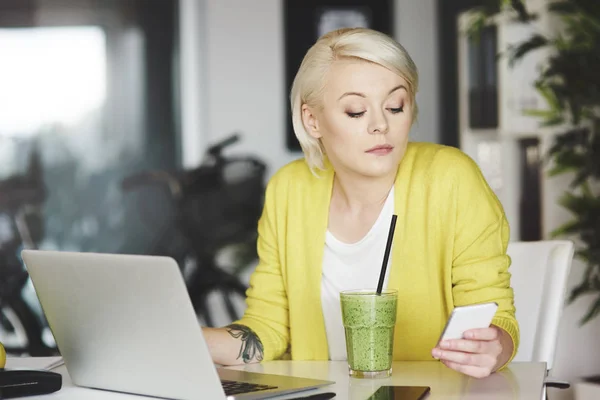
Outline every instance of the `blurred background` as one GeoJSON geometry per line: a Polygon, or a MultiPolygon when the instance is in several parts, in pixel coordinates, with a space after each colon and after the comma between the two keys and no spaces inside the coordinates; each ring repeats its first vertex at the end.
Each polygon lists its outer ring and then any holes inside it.
{"type": "MultiPolygon", "coordinates": [[[[598,194],[600,147],[596,112],[600,104],[597,72],[600,65],[600,11],[594,0],[562,0],[563,9],[555,10],[547,0],[527,0],[525,12],[519,2],[476,0],[125,0],[0,0],[0,307],[0,339],[12,354],[55,355],[56,348],[18,253],[24,248],[168,255],[176,258],[182,268],[200,322],[217,327],[236,319],[244,310],[244,293],[255,262],[256,223],[261,210],[264,184],[277,169],[302,155],[291,128],[288,98],[290,83],[307,48],[324,32],[344,26],[366,26],[391,34],[409,51],[420,71],[419,118],[412,131],[412,140],[440,143],[461,148],[475,159],[505,208],[511,226],[512,242],[545,240],[566,223],[572,223],[557,236],[576,240],[583,256],[575,261],[569,280],[569,294],[578,289],[562,318],[554,376],[572,380],[600,373],[600,352],[594,349],[600,332],[598,292],[600,288],[600,202],[598,194]],[[585,55],[570,63],[559,55],[575,51],[585,55]],[[544,72],[541,67],[550,63],[559,77],[544,72]],[[543,40],[560,35],[561,41],[543,40]]],[[[556,392],[554,398],[573,398],[572,390],[556,392]]]]}

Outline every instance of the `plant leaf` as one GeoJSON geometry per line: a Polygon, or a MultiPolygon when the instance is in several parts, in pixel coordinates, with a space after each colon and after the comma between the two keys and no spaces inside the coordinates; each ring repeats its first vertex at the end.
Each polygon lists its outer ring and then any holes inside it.
{"type": "Polygon", "coordinates": [[[526,22],[533,18],[532,17],[527,10],[522,0],[511,0],[511,6],[517,13],[519,21],[526,22]]]}
{"type": "Polygon", "coordinates": [[[598,297],[594,303],[589,307],[587,312],[584,316],[580,322],[580,325],[584,325],[587,323],[599,314],[600,314],[600,295],[599,293],[598,297]]]}
{"type": "Polygon", "coordinates": [[[547,8],[549,12],[560,14],[565,14],[565,15],[577,13],[578,9],[576,5],[569,1],[556,1],[549,4],[547,8]]]}
{"type": "Polygon", "coordinates": [[[584,281],[572,289],[567,300],[567,303],[570,304],[572,303],[581,296],[585,294],[590,292],[592,290],[589,285],[587,281],[584,281]]]}
{"type": "Polygon", "coordinates": [[[509,49],[509,53],[508,57],[509,61],[509,65],[512,69],[518,60],[519,60],[532,51],[536,50],[549,44],[549,40],[544,36],[540,34],[533,34],[530,38],[515,46],[509,49]]]}
{"type": "Polygon", "coordinates": [[[548,177],[553,177],[566,173],[572,172],[577,170],[577,168],[573,166],[563,165],[559,165],[561,164],[555,166],[547,172],[548,177]]]}
{"type": "Polygon", "coordinates": [[[554,238],[562,236],[569,236],[577,233],[581,226],[579,221],[577,220],[573,220],[571,221],[566,223],[560,226],[551,232],[550,236],[554,238]]]}

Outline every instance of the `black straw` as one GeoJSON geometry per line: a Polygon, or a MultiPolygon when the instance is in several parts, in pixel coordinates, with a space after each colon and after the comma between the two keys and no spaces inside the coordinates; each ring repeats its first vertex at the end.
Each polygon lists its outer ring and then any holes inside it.
{"type": "Polygon", "coordinates": [[[391,223],[388,235],[386,247],[379,279],[377,290],[377,295],[381,295],[382,290],[389,258],[393,240],[395,228],[397,217],[398,216],[394,214],[392,217],[391,223]]]}

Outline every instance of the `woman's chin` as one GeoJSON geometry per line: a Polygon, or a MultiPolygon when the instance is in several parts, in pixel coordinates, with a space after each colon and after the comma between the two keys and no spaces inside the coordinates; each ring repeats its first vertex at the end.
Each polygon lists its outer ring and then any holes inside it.
{"type": "Polygon", "coordinates": [[[399,163],[391,158],[387,160],[378,160],[362,163],[357,170],[361,175],[373,178],[382,178],[396,173],[398,168],[399,163]]]}

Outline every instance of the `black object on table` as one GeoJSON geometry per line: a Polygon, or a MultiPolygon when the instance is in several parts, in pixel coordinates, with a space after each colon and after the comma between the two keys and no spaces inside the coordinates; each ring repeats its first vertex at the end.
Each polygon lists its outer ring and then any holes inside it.
{"type": "Polygon", "coordinates": [[[37,370],[20,370],[0,369],[0,399],[4,399],[24,397],[48,394],[55,392],[61,389],[62,385],[62,375],[54,372],[37,370]]]}
{"type": "Polygon", "coordinates": [[[332,392],[329,392],[325,393],[321,393],[307,396],[303,397],[299,397],[291,399],[289,400],[328,400],[333,398],[337,395],[336,394],[332,392]]]}

